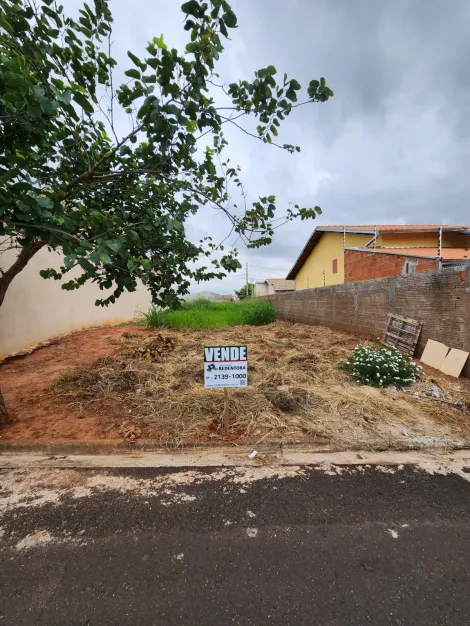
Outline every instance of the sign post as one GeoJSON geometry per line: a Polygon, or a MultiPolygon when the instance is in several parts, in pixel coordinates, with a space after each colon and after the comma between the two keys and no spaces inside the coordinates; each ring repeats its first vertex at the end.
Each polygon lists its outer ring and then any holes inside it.
{"type": "Polygon", "coordinates": [[[223,418],[225,434],[229,434],[229,401],[228,388],[235,387],[246,387],[248,383],[247,358],[247,346],[206,346],[204,349],[204,384],[205,388],[224,388],[224,413],[223,418]]]}
{"type": "Polygon", "coordinates": [[[229,433],[229,398],[228,389],[226,386],[224,389],[224,430],[226,435],[230,434],[229,433]]]}

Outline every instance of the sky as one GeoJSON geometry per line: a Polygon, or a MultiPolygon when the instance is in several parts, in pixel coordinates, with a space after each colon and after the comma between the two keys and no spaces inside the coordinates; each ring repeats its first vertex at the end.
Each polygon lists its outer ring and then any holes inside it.
{"type": "MultiPolygon", "coordinates": [[[[470,3],[462,0],[280,0],[232,0],[231,5],[238,18],[238,28],[230,30],[230,39],[216,69],[223,83],[252,78],[255,70],[271,64],[306,86],[311,79],[324,76],[336,95],[326,103],[303,106],[295,110],[280,129],[279,142],[301,145],[302,151],[293,155],[252,138],[231,127],[224,132],[230,144],[225,154],[242,167],[242,179],[250,202],[264,195],[275,194],[280,215],[290,201],[303,206],[321,206],[323,213],[317,220],[296,221],[277,230],[272,245],[253,251],[236,244],[243,267],[233,278],[194,285],[190,291],[208,290],[226,294],[243,286],[246,262],[251,280],[286,276],[316,225],[332,224],[429,223],[468,224],[470,139],[470,3]]],[[[167,44],[182,51],[188,41],[178,0],[112,0],[114,55],[123,71],[132,66],[126,55],[127,49],[142,56],[148,40],[163,33],[167,44]]],[[[188,236],[195,241],[208,233],[221,240],[230,230],[223,218],[202,213],[186,227],[188,236]]],[[[79,0],[65,0],[66,9],[79,7],[79,0]]],[[[255,130],[256,120],[243,122],[246,130],[255,130]]]]}

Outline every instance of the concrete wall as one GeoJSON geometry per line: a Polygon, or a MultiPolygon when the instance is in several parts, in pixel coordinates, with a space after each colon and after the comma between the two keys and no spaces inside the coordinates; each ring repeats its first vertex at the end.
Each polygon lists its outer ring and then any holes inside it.
{"type": "MultiPolygon", "coordinates": [[[[94,305],[95,300],[105,297],[108,292],[100,289],[95,284],[89,283],[75,291],[65,291],[61,289],[61,283],[52,279],[44,279],[39,276],[39,271],[48,267],[59,268],[63,257],[57,253],[50,252],[45,248],[38,252],[22,272],[11,283],[0,311],[0,358],[58,335],[86,327],[130,320],[140,311],[146,311],[150,303],[150,294],[142,284],[134,293],[125,292],[115,303],[105,307],[98,307],[94,305]]],[[[15,259],[15,252],[10,250],[0,255],[0,267],[8,268],[15,259]]]]}
{"type": "MultiPolygon", "coordinates": [[[[398,276],[276,295],[274,300],[281,320],[313,325],[322,325],[358,333],[373,338],[383,336],[389,313],[401,314],[424,322],[416,353],[419,358],[429,337],[450,346],[470,352],[470,268],[460,267],[414,274],[408,277],[398,276]]],[[[470,377],[470,362],[466,363],[464,374],[470,377]]]]}
{"type": "Polygon", "coordinates": [[[433,259],[428,259],[417,257],[412,257],[382,252],[350,250],[346,249],[344,252],[344,282],[349,283],[403,274],[406,275],[405,266],[407,262],[411,271],[408,273],[426,271],[437,269],[437,261],[433,259]]]}

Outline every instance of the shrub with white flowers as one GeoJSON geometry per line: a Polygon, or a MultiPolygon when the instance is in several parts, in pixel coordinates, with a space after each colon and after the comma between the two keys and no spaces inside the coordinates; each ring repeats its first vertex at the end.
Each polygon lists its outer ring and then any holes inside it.
{"type": "Polygon", "coordinates": [[[339,368],[351,373],[354,378],[360,383],[379,387],[392,386],[399,388],[413,384],[422,368],[412,361],[409,356],[401,354],[398,350],[385,348],[374,348],[358,344],[349,358],[345,361],[339,362],[339,368]]]}

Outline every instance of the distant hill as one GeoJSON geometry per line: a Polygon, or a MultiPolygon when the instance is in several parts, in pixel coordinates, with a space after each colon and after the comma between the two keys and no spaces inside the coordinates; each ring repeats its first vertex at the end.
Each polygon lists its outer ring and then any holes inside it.
{"type": "Polygon", "coordinates": [[[185,300],[188,301],[199,299],[206,299],[214,301],[229,300],[229,301],[234,297],[230,295],[223,295],[208,291],[202,291],[196,293],[190,294],[184,297],[185,300]]]}

